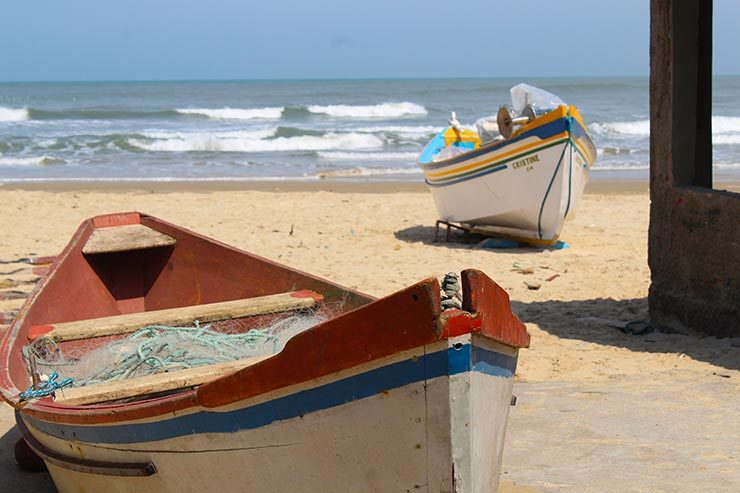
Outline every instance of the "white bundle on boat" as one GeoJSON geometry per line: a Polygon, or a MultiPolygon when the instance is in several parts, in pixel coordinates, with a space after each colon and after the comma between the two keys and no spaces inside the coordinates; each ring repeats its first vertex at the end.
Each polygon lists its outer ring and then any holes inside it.
{"type": "Polygon", "coordinates": [[[510,89],[513,114],[520,115],[527,106],[531,106],[537,115],[541,114],[566,104],[561,98],[547,91],[524,83],[520,83],[510,89]]]}
{"type": "Polygon", "coordinates": [[[481,141],[481,145],[498,140],[503,138],[500,134],[495,114],[487,117],[482,117],[475,122],[475,126],[481,141]]]}
{"type": "Polygon", "coordinates": [[[64,378],[72,378],[76,387],[234,361],[278,353],[292,337],[327,320],[328,316],[320,311],[280,317],[259,327],[243,332],[233,330],[238,329],[239,321],[220,322],[217,331],[210,324],[202,325],[195,321],[193,326],[181,327],[157,325],[145,327],[124,338],[113,341],[91,350],[83,344],[61,345],[46,337],[40,338],[24,348],[24,357],[33,363],[38,373],[49,375],[56,372],[64,378]]]}

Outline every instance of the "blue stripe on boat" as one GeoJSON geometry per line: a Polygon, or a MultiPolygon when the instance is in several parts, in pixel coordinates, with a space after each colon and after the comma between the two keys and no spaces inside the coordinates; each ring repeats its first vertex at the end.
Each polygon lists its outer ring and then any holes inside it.
{"type": "Polygon", "coordinates": [[[225,412],[204,411],[154,422],[113,425],[81,425],[61,424],[43,421],[27,416],[23,418],[41,431],[57,438],[92,443],[120,444],[150,442],[203,433],[229,433],[262,427],[276,421],[285,420],[333,407],[407,385],[442,376],[458,374],[472,370],[490,375],[511,378],[515,373],[517,358],[474,346],[465,344],[458,348],[452,347],[446,350],[395,363],[360,374],[248,407],[225,412]]]}
{"type": "Polygon", "coordinates": [[[530,137],[536,137],[542,140],[561,133],[569,129],[571,117],[563,117],[525,132],[516,137],[498,142],[492,146],[483,146],[477,149],[448,160],[437,163],[422,163],[421,166],[424,170],[432,170],[441,168],[469,160],[493,151],[497,151],[530,137]]]}

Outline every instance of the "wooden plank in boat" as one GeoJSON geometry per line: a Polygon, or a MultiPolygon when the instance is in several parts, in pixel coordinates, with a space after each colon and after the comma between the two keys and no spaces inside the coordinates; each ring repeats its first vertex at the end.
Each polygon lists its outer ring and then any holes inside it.
{"type": "Polygon", "coordinates": [[[195,320],[204,322],[245,317],[303,309],[313,308],[324,299],[322,295],[308,290],[303,290],[258,297],[145,312],[141,312],[115,316],[36,326],[30,329],[28,339],[32,341],[42,337],[49,337],[57,342],[85,339],[131,333],[149,325],[169,325],[173,326],[191,324],[195,320]]]}
{"type": "Polygon", "coordinates": [[[153,375],[96,384],[77,388],[65,389],[57,393],[56,403],[66,405],[84,405],[128,399],[158,393],[194,387],[232,373],[262,361],[273,355],[264,355],[242,360],[198,367],[153,375]]]}
{"type": "Polygon", "coordinates": [[[147,249],[172,245],[176,243],[175,238],[148,227],[141,224],[134,224],[121,226],[95,229],[82,249],[83,254],[94,254],[120,252],[125,251],[147,249]]]}

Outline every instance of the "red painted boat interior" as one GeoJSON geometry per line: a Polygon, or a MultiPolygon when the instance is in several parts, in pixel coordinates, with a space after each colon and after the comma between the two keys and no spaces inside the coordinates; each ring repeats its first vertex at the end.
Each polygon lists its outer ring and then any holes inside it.
{"type": "MultiPolygon", "coordinates": [[[[136,213],[127,213],[99,217],[83,222],[65,251],[57,257],[50,274],[36,289],[18,316],[6,339],[16,335],[9,351],[7,366],[10,378],[16,388],[25,389],[29,384],[29,378],[19,350],[27,341],[29,329],[35,326],[138,312],[232,300],[306,289],[321,293],[334,312],[350,310],[370,302],[373,298],[220,243],[149,216],[136,213]],[[110,227],[139,223],[177,239],[174,246],[120,252],[84,255],[81,250],[96,227],[110,227]]],[[[111,338],[99,338],[92,343],[88,340],[83,343],[92,349],[95,345],[109,342],[111,338]]],[[[244,324],[244,328],[260,322],[259,316],[244,324]]],[[[79,344],[84,342],[70,342],[65,344],[79,344]]]]}
{"type": "MultiPolygon", "coordinates": [[[[441,312],[439,282],[431,278],[379,300],[223,244],[138,212],[97,217],[82,224],[67,247],[56,259],[49,274],[32,293],[0,345],[0,389],[6,399],[17,405],[16,393],[29,387],[30,380],[21,355],[21,347],[28,342],[29,330],[35,326],[123,314],[232,300],[300,290],[311,290],[321,294],[331,315],[329,320],[292,338],[278,355],[200,387],[170,395],[126,403],[64,408],[48,397],[25,405],[22,411],[47,420],[90,424],[148,417],[194,406],[218,406],[333,373],[380,358],[447,338],[468,333],[480,333],[513,347],[527,347],[530,339],[525,326],[511,311],[507,293],[483,273],[471,269],[462,273],[463,309],[441,312]],[[95,228],[140,224],[175,238],[175,245],[140,250],[84,255],[82,249],[95,228]]],[[[108,337],[65,344],[85,344],[86,349],[109,342],[108,337]]],[[[262,316],[242,320],[240,331],[261,323],[262,316]]]]}

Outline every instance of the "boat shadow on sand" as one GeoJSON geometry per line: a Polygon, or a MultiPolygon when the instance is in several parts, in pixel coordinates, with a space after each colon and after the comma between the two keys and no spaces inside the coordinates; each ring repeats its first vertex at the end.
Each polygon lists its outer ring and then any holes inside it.
{"type": "Polygon", "coordinates": [[[437,233],[435,226],[415,225],[394,232],[395,239],[409,243],[421,243],[426,245],[451,249],[479,249],[497,253],[515,253],[519,254],[534,253],[541,253],[542,251],[556,249],[552,247],[517,244],[513,241],[484,235],[457,231],[453,231],[448,238],[442,225],[437,233]],[[435,242],[435,233],[437,238],[435,242]]]}
{"type": "Polygon", "coordinates": [[[0,416],[0,430],[4,429],[8,430],[0,438],[0,491],[20,493],[33,493],[55,492],[56,490],[49,474],[45,472],[27,472],[19,468],[14,458],[14,450],[16,442],[21,436],[15,425],[7,429],[6,419],[12,419],[12,408],[0,402],[2,416],[0,416]]]}
{"type": "MultiPolygon", "coordinates": [[[[599,298],[595,299],[571,301],[553,300],[525,302],[511,300],[512,309],[524,323],[538,324],[539,328],[557,337],[625,348],[637,352],[662,353],[675,353],[678,358],[683,354],[695,360],[705,362],[731,370],[740,370],[740,345],[737,338],[733,339],[727,338],[721,339],[700,334],[688,335],[655,331],[649,324],[648,305],[647,298],[617,300],[613,299],[599,298]]],[[[728,378],[724,373],[717,376],[728,378]]]]}

